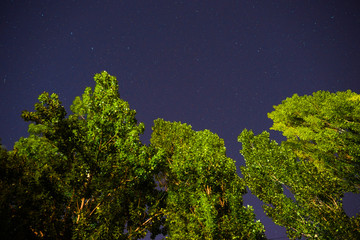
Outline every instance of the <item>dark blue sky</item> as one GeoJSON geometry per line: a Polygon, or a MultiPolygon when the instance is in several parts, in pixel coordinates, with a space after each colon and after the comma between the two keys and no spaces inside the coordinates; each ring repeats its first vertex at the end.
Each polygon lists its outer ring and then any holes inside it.
{"type": "MultiPolygon", "coordinates": [[[[245,163],[239,152],[241,146],[237,141],[238,134],[245,128],[252,129],[257,133],[268,129],[272,123],[265,115],[284,99],[296,93],[302,95],[321,90],[335,92],[349,89],[360,94],[360,9],[358,1],[307,0],[301,1],[247,1],[172,1],[168,0],[66,1],[15,1],[3,0],[0,4],[0,136],[4,145],[10,150],[19,136],[27,136],[27,124],[20,119],[21,110],[32,110],[39,94],[45,91],[58,93],[67,110],[75,96],[81,95],[87,86],[94,86],[93,74],[105,70],[118,78],[121,97],[137,110],[137,119],[145,123],[146,132],[142,139],[148,144],[153,120],[160,117],[166,120],[186,122],[196,130],[210,129],[225,140],[228,156],[236,160],[238,166],[245,163]]],[[[248,194],[245,198],[245,204],[253,205],[258,218],[264,223],[269,238],[285,237],[284,230],[270,222],[264,215],[258,201],[248,194]]],[[[360,212],[359,198],[353,198],[346,207],[350,215],[360,212]]],[[[276,138],[280,135],[272,133],[276,138]]]]}

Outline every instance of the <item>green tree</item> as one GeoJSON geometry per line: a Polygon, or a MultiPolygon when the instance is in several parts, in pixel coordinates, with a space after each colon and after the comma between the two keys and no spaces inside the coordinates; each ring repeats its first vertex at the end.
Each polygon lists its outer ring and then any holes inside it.
{"type": "Polygon", "coordinates": [[[66,112],[56,94],[41,93],[34,112],[23,111],[22,116],[24,120],[34,122],[29,125],[29,137],[20,139],[10,153],[1,152],[1,165],[10,163],[2,159],[11,159],[11,165],[4,167],[9,171],[20,173],[15,180],[9,180],[0,186],[6,190],[2,196],[3,206],[11,207],[11,224],[21,217],[27,238],[34,237],[50,239],[134,239],[144,237],[149,229],[157,234],[156,226],[150,226],[156,219],[161,197],[153,177],[157,167],[157,157],[152,150],[141,143],[138,136],[144,132],[144,125],[136,123],[135,110],[130,109],[129,104],[119,97],[117,79],[105,72],[94,76],[96,83],[94,91],[87,87],[82,97],[76,97],[71,108],[73,114],[66,118],[66,112]],[[8,191],[8,184],[14,184],[17,191],[8,191]]]}
{"type": "Polygon", "coordinates": [[[281,144],[269,139],[269,133],[265,131],[257,136],[251,131],[245,130],[240,134],[239,141],[243,143],[241,152],[245,159],[247,165],[241,169],[246,182],[253,194],[264,202],[264,209],[275,223],[286,227],[289,238],[350,239],[360,239],[360,222],[358,217],[348,217],[345,213],[342,206],[342,198],[346,192],[358,193],[360,185],[360,96],[350,91],[333,93],[319,91],[310,96],[299,96],[295,94],[292,98],[287,98],[268,115],[274,122],[272,130],[281,131],[286,138],[281,144]],[[290,192],[294,197],[290,196],[284,192],[290,192]]]}
{"type": "Polygon", "coordinates": [[[166,218],[165,226],[169,239],[264,239],[264,227],[259,221],[255,221],[253,210],[250,206],[244,208],[242,196],[246,191],[244,182],[236,173],[236,167],[233,160],[227,157],[223,140],[208,130],[200,131],[194,131],[189,125],[176,122],[169,122],[159,119],[154,122],[153,132],[151,138],[151,144],[163,157],[161,171],[157,176],[159,187],[167,193],[166,202],[166,208],[162,210],[166,218]]]}
{"type": "Polygon", "coordinates": [[[144,130],[144,125],[137,122],[135,116],[136,112],[119,96],[117,80],[105,71],[94,76],[96,83],[94,90],[87,88],[81,97],[76,97],[71,108],[73,113],[68,116],[57,95],[44,92],[40,95],[33,111],[23,111],[22,118],[30,122],[28,130],[29,136],[16,142],[13,151],[0,150],[0,207],[1,221],[0,238],[8,239],[140,239],[150,232],[154,238],[161,233],[171,239],[264,239],[264,228],[260,222],[256,221],[252,208],[243,206],[242,195],[246,192],[244,181],[237,176],[234,161],[226,157],[223,139],[207,130],[195,132],[187,124],[171,123],[160,120],[155,121],[150,147],[143,145],[139,139],[144,130]]]}

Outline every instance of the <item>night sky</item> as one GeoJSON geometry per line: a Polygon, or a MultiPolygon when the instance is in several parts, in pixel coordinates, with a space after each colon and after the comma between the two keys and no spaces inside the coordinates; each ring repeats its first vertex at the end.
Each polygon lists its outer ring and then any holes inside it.
{"type": "MultiPolygon", "coordinates": [[[[344,91],[349,89],[360,94],[360,5],[358,1],[333,0],[273,1],[195,1],[146,0],[86,1],[16,1],[2,0],[0,4],[0,136],[7,149],[11,150],[15,141],[22,136],[27,136],[27,124],[20,117],[22,109],[32,110],[39,94],[45,91],[58,93],[63,104],[68,110],[75,96],[81,95],[87,86],[94,87],[93,75],[104,70],[118,78],[120,90],[120,96],[136,109],[138,121],[145,123],[146,130],[142,140],[148,144],[154,119],[161,118],[171,121],[180,121],[192,125],[195,130],[209,129],[225,140],[228,156],[237,161],[237,167],[245,163],[239,152],[241,145],[236,138],[244,128],[251,129],[258,133],[269,128],[273,123],[267,116],[281,101],[295,93],[300,95],[309,94],[319,90],[344,91]]],[[[286,239],[284,229],[273,224],[263,213],[260,202],[248,193],[244,198],[246,204],[253,205],[258,219],[264,223],[267,237],[274,239],[286,239]]],[[[360,211],[360,196],[344,197],[346,212],[352,216],[360,211]]],[[[271,132],[273,138],[280,139],[279,133],[271,132]]]]}

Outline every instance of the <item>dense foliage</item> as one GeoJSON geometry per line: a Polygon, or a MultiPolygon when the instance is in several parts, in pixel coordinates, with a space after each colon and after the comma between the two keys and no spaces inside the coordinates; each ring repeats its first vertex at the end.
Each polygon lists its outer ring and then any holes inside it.
{"type": "Polygon", "coordinates": [[[287,139],[279,144],[270,138],[270,134],[265,131],[257,136],[245,129],[239,136],[246,165],[241,168],[244,180],[237,175],[234,161],[227,157],[223,140],[209,130],[194,131],[190,125],[165,121],[161,119],[155,120],[149,146],[142,144],[139,137],[144,132],[144,125],[135,119],[136,112],[119,96],[117,79],[105,72],[94,76],[96,83],[94,90],[87,88],[81,97],[76,97],[71,108],[72,114],[68,116],[57,95],[45,93],[41,94],[33,112],[23,111],[22,118],[29,123],[29,136],[16,142],[12,152],[0,147],[0,238],[5,239],[139,239],[151,232],[151,238],[162,235],[169,239],[264,239],[264,227],[255,217],[251,206],[243,206],[242,195],[246,193],[246,185],[264,204],[264,210],[275,223],[286,227],[289,238],[328,239],[360,239],[360,221],[358,217],[348,217],[343,210],[342,199],[346,192],[360,193],[360,95],[350,91],[334,93],[319,91],[310,96],[294,96],[283,101],[269,116],[274,122],[272,129],[282,132],[287,139]]]}
{"type": "Polygon", "coordinates": [[[223,140],[208,130],[200,131],[194,131],[189,125],[176,122],[172,123],[159,119],[155,121],[150,144],[163,153],[167,164],[162,170],[159,182],[161,187],[167,190],[166,208],[164,212],[166,216],[166,221],[165,225],[168,229],[168,235],[170,239],[190,239],[262,239],[264,230],[262,224],[254,221],[255,217],[252,208],[243,206],[242,195],[246,193],[245,183],[236,173],[236,167],[233,160],[227,157],[223,140]]]}
{"type": "Polygon", "coordinates": [[[81,97],[76,97],[71,108],[73,113],[66,118],[66,112],[56,94],[43,93],[39,97],[33,112],[23,111],[22,118],[29,122],[29,137],[19,139],[11,152],[0,148],[0,211],[1,217],[0,234],[2,239],[140,239],[150,232],[153,238],[160,234],[167,235],[169,239],[259,239],[264,237],[262,224],[255,221],[252,207],[243,207],[242,196],[245,192],[244,181],[237,176],[233,160],[226,157],[223,141],[216,135],[207,130],[199,132],[192,131],[190,126],[157,120],[153,129],[151,144],[147,146],[141,143],[138,136],[144,132],[144,125],[137,122],[135,116],[136,112],[119,96],[117,79],[105,72],[94,76],[96,83],[94,90],[87,88],[81,97]]]}
{"type": "MultiPolygon", "coordinates": [[[[145,236],[152,218],[157,214],[153,210],[159,202],[153,172],[156,168],[156,155],[152,154],[139,140],[139,136],[144,130],[143,124],[138,124],[135,118],[135,111],[130,109],[129,104],[119,98],[117,82],[115,78],[104,72],[95,76],[96,86],[94,90],[87,88],[81,98],[77,97],[71,107],[73,114],[66,118],[66,113],[56,94],[41,93],[34,112],[23,111],[22,116],[26,121],[34,122],[29,127],[29,137],[20,139],[15,145],[14,150],[4,157],[12,158],[8,161],[10,171],[16,171],[12,179],[5,179],[4,183],[16,187],[6,197],[12,213],[8,221],[9,226],[18,225],[27,238],[36,236],[51,239],[89,238],[96,239],[136,239],[145,236]]],[[[16,227],[16,234],[21,231],[16,227]]]]}
{"type": "Polygon", "coordinates": [[[333,93],[319,91],[310,96],[304,96],[300,97],[296,94],[291,98],[286,99],[268,115],[274,122],[272,129],[281,131],[286,138],[281,144],[269,139],[269,133],[265,131],[257,136],[250,131],[244,130],[239,137],[243,147],[241,151],[246,161],[246,166],[242,170],[247,184],[253,193],[264,202],[264,209],[276,224],[286,227],[289,238],[348,239],[360,239],[360,223],[359,218],[346,216],[342,206],[342,198],[346,192],[359,193],[360,181],[360,96],[352,91],[333,93]]]}

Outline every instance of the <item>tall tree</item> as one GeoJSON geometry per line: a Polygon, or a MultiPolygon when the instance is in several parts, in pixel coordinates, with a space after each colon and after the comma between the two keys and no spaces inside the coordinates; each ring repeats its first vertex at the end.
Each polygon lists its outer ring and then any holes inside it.
{"type": "Polygon", "coordinates": [[[319,91],[310,96],[294,96],[285,100],[279,105],[274,107],[275,111],[268,115],[274,122],[272,129],[281,131],[287,140],[279,144],[269,138],[269,132],[264,132],[257,136],[251,131],[245,130],[240,134],[239,139],[242,144],[242,153],[246,162],[246,166],[242,168],[246,183],[254,194],[265,203],[264,209],[274,222],[286,228],[290,238],[349,239],[360,239],[360,221],[358,217],[348,217],[342,208],[342,198],[346,192],[358,193],[360,185],[360,95],[350,91],[333,93],[319,91]],[[284,194],[288,191],[292,194],[284,194]]]}
{"type": "Polygon", "coordinates": [[[21,172],[16,185],[19,191],[11,194],[17,196],[9,202],[14,216],[21,214],[27,226],[26,233],[32,236],[50,239],[78,238],[95,239],[137,239],[145,236],[148,229],[153,230],[156,234],[159,229],[149,227],[155,220],[157,216],[155,209],[159,208],[161,191],[156,190],[156,185],[153,177],[157,167],[157,156],[153,154],[151,149],[142,144],[139,139],[139,135],[143,133],[144,127],[143,123],[138,124],[135,116],[136,112],[130,108],[128,103],[119,98],[117,79],[106,72],[94,76],[96,83],[94,90],[87,88],[82,96],[75,99],[71,109],[74,113],[66,119],[66,112],[56,94],[43,93],[39,97],[39,102],[35,104],[35,112],[24,111],[21,116],[27,121],[34,122],[29,125],[29,137],[20,139],[15,145],[13,151],[7,156],[16,159],[17,164],[21,166],[21,172]]]}
{"type": "Polygon", "coordinates": [[[200,131],[194,131],[189,125],[176,122],[169,122],[159,119],[155,121],[151,138],[151,144],[165,159],[158,177],[159,186],[167,193],[166,206],[163,212],[166,217],[165,226],[169,239],[264,239],[264,229],[262,224],[254,219],[253,208],[243,206],[242,196],[246,191],[244,182],[236,173],[236,168],[233,160],[227,157],[223,140],[208,130],[200,131]]]}

